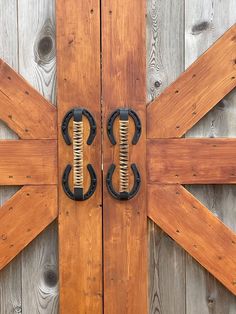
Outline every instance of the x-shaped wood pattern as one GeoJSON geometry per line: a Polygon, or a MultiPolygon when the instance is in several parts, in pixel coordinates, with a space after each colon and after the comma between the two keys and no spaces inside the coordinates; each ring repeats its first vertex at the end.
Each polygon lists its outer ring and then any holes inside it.
{"type": "Polygon", "coordinates": [[[192,127],[228,93],[236,86],[236,26],[234,25],[207,51],[152,103],[148,107],[147,115],[148,119],[147,146],[148,198],[148,215],[155,222],[234,294],[236,294],[236,234],[226,226],[180,184],[236,184],[236,139],[216,138],[185,139],[181,137],[192,127]]]}
{"type": "MultiPolygon", "coordinates": [[[[236,295],[236,234],[228,228],[184,188],[182,184],[236,183],[236,139],[186,139],[180,138],[227,94],[236,86],[236,26],[234,26],[220,39],[184,73],[157,99],[147,107],[147,136],[146,140],[147,154],[147,184],[148,216],[155,222],[231,291],[236,295]]],[[[58,216],[57,191],[58,180],[57,169],[57,128],[56,109],[49,103],[6,64],[1,61],[0,66],[0,119],[19,135],[20,141],[0,141],[0,185],[20,185],[24,187],[2,206],[0,213],[1,232],[0,237],[0,269],[10,261],[49,224],[58,216]]],[[[70,102],[67,98],[67,73],[74,73],[68,57],[68,64],[59,75],[60,83],[66,90],[59,97],[62,104],[60,118],[64,115],[70,102]]],[[[105,253],[105,277],[107,272],[108,280],[105,284],[105,293],[109,288],[110,265],[106,263],[106,258],[113,262],[111,255],[116,253],[107,251],[105,253]]],[[[63,219],[69,219],[70,214],[86,210],[86,204],[77,209],[70,200],[70,210],[61,213],[63,219]]],[[[92,282],[87,288],[96,284],[95,292],[88,293],[83,297],[90,298],[96,303],[101,296],[96,292],[101,288],[100,282],[92,282]]],[[[86,245],[92,248],[92,244],[84,233],[80,238],[80,247],[82,251],[86,245]]],[[[73,43],[74,36],[63,46],[64,33],[60,33],[59,51],[73,43]]],[[[109,83],[105,82],[105,104],[110,98],[106,94],[106,88],[110,90],[109,83]]],[[[91,97],[99,104],[100,94],[95,92],[91,97]]],[[[105,232],[105,240],[109,248],[109,232],[108,228],[105,232]]],[[[65,223],[61,228],[63,234],[71,227],[65,223]]],[[[60,10],[59,23],[64,19],[64,8],[60,10]]],[[[69,250],[67,241],[61,247],[61,257],[64,249],[69,250]]],[[[94,44],[96,49],[101,49],[99,40],[94,44]]],[[[68,282],[68,277],[62,275],[63,284],[68,282]]],[[[76,9],[72,7],[67,9],[72,15],[76,9]]],[[[74,241],[72,232],[68,237],[68,241],[74,241]]],[[[63,289],[62,301],[65,302],[66,293],[63,289]]],[[[83,267],[87,266],[95,261],[88,260],[83,267]]],[[[109,19],[112,12],[111,8],[108,17],[104,15],[104,20],[109,19]]],[[[97,60],[98,74],[100,70],[99,56],[97,60]]],[[[82,231],[84,222],[89,225],[88,221],[80,221],[82,231]]],[[[66,262],[65,258],[60,266],[64,269],[66,262]]],[[[112,202],[107,195],[104,202],[112,202]]],[[[89,227],[87,232],[91,234],[94,230],[89,227]]],[[[104,44],[105,48],[111,42],[107,40],[104,44]]],[[[58,154],[63,160],[63,150],[58,154]]],[[[105,214],[105,220],[113,212],[105,214]]],[[[109,63],[105,61],[104,66],[109,68],[109,63]]],[[[99,269],[100,255],[96,264],[99,269]]],[[[59,183],[59,193],[63,193],[59,183]]],[[[98,106],[96,116],[100,115],[98,106]]],[[[144,101],[140,95],[140,104],[144,101]]],[[[94,79],[99,82],[99,75],[94,79]]],[[[88,82],[92,81],[88,74],[88,82]]],[[[112,237],[113,244],[117,240],[112,237]]],[[[89,307],[97,309],[93,304],[89,307]]],[[[129,6],[127,13],[133,7],[129,6]]],[[[94,157],[97,151],[92,151],[94,157]]],[[[101,223],[101,217],[96,220],[101,223]]],[[[84,257],[80,257],[83,264],[84,257]]],[[[73,304],[72,311],[76,309],[73,304]]],[[[76,20],[76,12],[73,18],[76,20]]],[[[116,249],[122,250],[122,246],[116,249]]],[[[77,294],[76,288],[73,293],[77,294]]],[[[99,207],[95,204],[90,205],[99,207]]]]}
{"type": "Polygon", "coordinates": [[[6,123],[11,129],[17,133],[20,138],[19,140],[4,140],[0,141],[0,185],[15,185],[23,187],[16,194],[1,207],[0,216],[0,270],[9,262],[44,229],[57,217],[57,143],[56,110],[54,106],[48,102],[21,77],[4,62],[0,60],[0,119],[6,123]]]}

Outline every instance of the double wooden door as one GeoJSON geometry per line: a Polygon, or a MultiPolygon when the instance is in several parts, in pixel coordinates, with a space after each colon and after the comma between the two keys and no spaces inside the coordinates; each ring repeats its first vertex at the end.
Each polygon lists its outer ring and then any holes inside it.
{"type": "MultiPolygon", "coordinates": [[[[85,108],[92,114],[97,126],[97,131],[93,143],[84,147],[84,176],[90,177],[86,165],[91,163],[97,176],[97,186],[93,196],[86,201],[76,202],[69,199],[61,189],[59,193],[59,202],[60,214],[59,218],[61,293],[61,311],[73,313],[102,313],[104,304],[104,313],[145,313],[147,309],[146,302],[147,291],[146,214],[146,178],[145,163],[146,155],[145,140],[146,136],[145,53],[145,1],[97,1],[79,1],[73,0],[66,3],[57,1],[57,32],[58,94],[59,126],[68,110],[77,107],[85,108]],[[107,184],[107,175],[112,164],[116,167],[110,182],[116,193],[124,192],[129,193],[134,185],[133,173],[130,167],[131,163],[135,164],[141,178],[141,184],[137,195],[129,200],[120,200],[110,194],[107,184]],[[122,122],[118,110],[122,108],[134,111],[140,121],[141,131],[137,144],[132,145],[132,139],[136,131],[130,112],[128,120],[122,122]],[[115,143],[109,138],[108,121],[110,117],[110,132],[113,132],[115,143]]],[[[72,161],[72,149],[65,144],[63,138],[59,134],[59,177],[63,175],[66,161],[72,161]]],[[[85,192],[89,189],[89,178],[86,186],[85,192]]],[[[85,142],[88,135],[85,134],[85,142]]]]}
{"type": "Polygon", "coordinates": [[[3,267],[52,221],[58,216],[59,234],[60,313],[147,313],[147,215],[153,220],[231,291],[236,294],[235,234],[214,216],[181,185],[189,183],[236,183],[236,145],[235,140],[217,139],[186,139],[180,138],[236,85],[236,26],[232,28],[155,101],[146,106],[145,23],[146,14],[145,1],[127,0],[111,1],[57,0],[57,83],[58,111],[2,61],[0,67],[0,116],[20,137],[20,141],[0,142],[1,159],[0,168],[2,185],[23,185],[22,189],[2,207],[1,223],[4,227],[2,234],[0,267],[3,267]],[[18,238],[19,227],[22,234],[18,238]]]}

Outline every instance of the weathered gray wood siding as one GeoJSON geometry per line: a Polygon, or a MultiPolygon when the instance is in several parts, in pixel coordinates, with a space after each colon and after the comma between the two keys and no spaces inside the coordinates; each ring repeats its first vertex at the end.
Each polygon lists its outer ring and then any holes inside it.
{"type": "MultiPolygon", "coordinates": [[[[184,0],[167,0],[163,1],[157,0],[148,0],[147,3],[147,98],[148,103],[162,92],[171,82],[175,80],[184,69],[184,0]]],[[[149,251],[149,312],[152,314],[156,313],[167,314],[185,314],[185,253],[179,246],[153,223],[150,220],[148,225],[149,251]]]]}
{"type": "MultiPolygon", "coordinates": [[[[0,2],[0,56],[16,69],[18,70],[18,49],[17,18],[16,20],[17,12],[17,2],[13,0],[6,1],[2,0],[0,2]],[[11,18],[12,16],[16,18],[11,18]]],[[[18,256],[12,263],[0,272],[0,313],[16,313],[21,311],[21,256],[18,256]]],[[[17,189],[16,187],[7,188],[3,187],[0,187],[0,202],[3,203],[14,194],[17,189]]],[[[17,138],[17,136],[12,132],[1,122],[0,127],[0,135],[1,139],[6,139],[17,138]]]]}
{"type": "MultiPolygon", "coordinates": [[[[185,12],[185,67],[187,67],[231,26],[236,22],[236,0],[219,1],[193,0],[186,1],[185,12]]],[[[187,255],[186,268],[186,307],[187,313],[196,314],[200,313],[205,314],[212,313],[221,314],[236,313],[236,297],[229,292],[190,257],[187,255]]],[[[187,134],[188,137],[236,137],[236,92],[234,91],[223,100],[203,119],[191,130],[187,134]]],[[[192,186],[188,188],[195,196],[229,226],[236,231],[236,186],[192,186]]]]}
{"type": "MultiPolygon", "coordinates": [[[[157,95],[168,85],[234,23],[236,22],[236,0],[168,0],[164,1],[158,0],[148,0],[147,32],[148,36],[147,45],[147,82],[148,102],[157,95]]],[[[187,254],[182,251],[170,238],[150,222],[149,227],[149,299],[150,313],[172,314],[231,314],[236,313],[236,298],[230,293],[206,271],[187,254]]],[[[236,92],[232,92],[188,133],[187,137],[236,137],[236,92]]],[[[236,186],[189,186],[188,189],[232,229],[236,230],[236,186]]]]}
{"type": "MultiPolygon", "coordinates": [[[[0,57],[6,61],[22,75],[49,100],[55,103],[55,70],[56,66],[55,53],[55,5],[54,0],[0,0],[0,57]]],[[[50,226],[36,239],[11,263],[0,273],[0,314],[20,313],[27,314],[37,314],[42,313],[49,314],[58,313],[58,292],[57,249],[57,224],[55,223],[50,226]]],[[[8,188],[0,187],[0,202],[2,203],[12,195],[17,189],[17,187],[8,188]]],[[[17,136],[1,123],[0,128],[0,138],[17,138],[17,136]]]]}

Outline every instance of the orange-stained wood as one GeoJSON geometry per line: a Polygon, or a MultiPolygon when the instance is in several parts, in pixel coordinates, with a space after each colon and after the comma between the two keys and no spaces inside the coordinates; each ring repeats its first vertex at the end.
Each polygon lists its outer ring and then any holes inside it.
{"type": "Polygon", "coordinates": [[[233,293],[236,294],[236,234],[227,227],[204,206],[185,189],[180,185],[160,185],[148,185],[148,216],[161,228],[213,275],[233,293]]]}
{"type": "Polygon", "coordinates": [[[199,58],[169,87],[155,100],[148,106],[147,138],[173,138],[182,136],[192,127],[210,110],[228,93],[236,86],[236,24],[228,31],[208,50],[199,58]]]}
{"type": "MultiPolygon", "coordinates": [[[[104,314],[110,314],[147,314],[147,241],[146,236],[147,232],[146,203],[146,124],[146,96],[145,37],[145,1],[127,0],[114,1],[110,0],[103,0],[102,5],[102,32],[103,36],[102,45],[103,84],[102,89],[103,93],[104,141],[103,149],[104,155],[104,232],[104,314]],[[142,178],[141,188],[136,197],[128,201],[115,200],[108,192],[105,179],[109,166],[114,162],[117,167],[117,171],[114,175],[114,184],[117,190],[118,172],[118,157],[119,143],[114,147],[110,144],[106,132],[107,119],[114,110],[125,107],[134,109],[141,119],[142,123],[142,135],[136,147],[130,144],[129,164],[136,163],[142,178]]],[[[129,140],[133,135],[133,131],[130,127],[129,140]]],[[[130,189],[132,186],[132,180],[130,180],[130,189]]],[[[117,134],[117,122],[115,133],[117,134]]]]}
{"type": "MultiPolygon", "coordinates": [[[[102,215],[101,174],[101,132],[100,77],[100,0],[81,1],[75,0],[57,0],[57,58],[58,80],[58,110],[59,166],[59,234],[60,286],[60,314],[76,314],[81,313],[97,314],[102,313],[102,215]],[[82,202],[76,202],[69,199],[62,190],[61,181],[62,174],[68,163],[73,164],[72,147],[65,144],[61,134],[61,123],[66,112],[75,107],[82,107],[88,109],[95,118],[97,125],[97,134],[95,140],[91,146],[84,145],[84,178],[89,181],[89,177],[86,166],[90,162],[95,170],[98,179],[96,192],[89,200],[82,202]]],[[[85,143],[88,133],[88,126],[85,126],[85,143]]]]}
{"type": "Polygon", "coordinates": [[[54,185],[40,185],[36,186],[26,186],[22,188],[9,200],[0,208],[0,270],[8,263],[21,251],[41,232],[57,217],[58,208],[57,205],[57,187],[54,185]]]}
{"type": "Polygon", "coordinates": [[[57,184],[57,140],[2,140],[0,143],[0,185],[30,185],[53,184],[57,184]]]}
{"type": "Polygon", "coordinates": [[[18,134],[21,139],[57,139],[56,108],[51,104],[33,88],[18,74],[4,62],[0,59],[0,119],[4,121],[10,128],[18,134]]]}
{"type": "Polygon", "coordinates": [[[164,183],[197,184],[209,184],[213,183],[218,184],[225,184],[236,183],[236,139],[222,138],[207,139],[203,138],[194,139],[190,138],[184,139],[152,139],[147,141],[147,153],[148,163],[147,161],[148,182],[164,183]]]}

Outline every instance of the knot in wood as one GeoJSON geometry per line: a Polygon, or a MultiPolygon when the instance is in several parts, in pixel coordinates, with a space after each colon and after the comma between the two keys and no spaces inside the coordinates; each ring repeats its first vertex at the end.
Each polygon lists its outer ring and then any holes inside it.
{"type": "Polygon", "coordinates": [[[44,279],[45,283],[48,287],[52,287],[56,286],[56,285],[58,281],[58,276],[56,271],[52,269],[49,269],[44,272],[44,279]]]}

